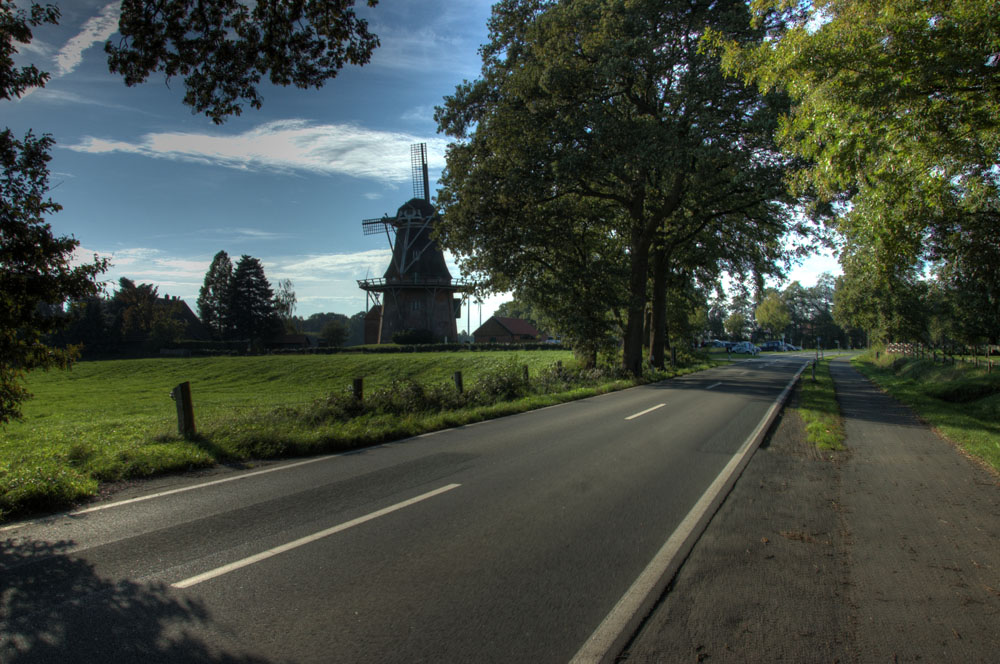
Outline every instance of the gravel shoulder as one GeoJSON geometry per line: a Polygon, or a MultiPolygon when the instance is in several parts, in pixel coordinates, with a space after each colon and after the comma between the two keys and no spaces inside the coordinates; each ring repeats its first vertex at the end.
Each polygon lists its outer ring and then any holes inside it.
{"type": "Polygon", "coordinates": [[[753,458],[661,600],[618,661],[637,662],[735,662],[758,661],[831,662],[993,662],[1000,651],[1000,480],[928,429],[909,410],[882,393],[844,361],[830,365],[845,420],[847,452],[821,454],[806,443],[800,417],[788,408],[753,458]]]}

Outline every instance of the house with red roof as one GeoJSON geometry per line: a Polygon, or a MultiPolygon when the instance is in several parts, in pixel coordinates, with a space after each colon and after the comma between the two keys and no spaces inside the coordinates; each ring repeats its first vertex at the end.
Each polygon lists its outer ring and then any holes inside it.
{"type": "Polygon", "coordinates": [[[472,333],[476,343],[513,343],[542,342],[546,340],[547,336],[539,331],[529,322],[521,319],[493,316],[472,333]]]}

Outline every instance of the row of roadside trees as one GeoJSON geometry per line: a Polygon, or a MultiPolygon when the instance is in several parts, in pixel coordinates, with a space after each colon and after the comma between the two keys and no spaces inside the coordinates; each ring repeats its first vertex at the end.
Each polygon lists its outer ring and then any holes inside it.
{"type": "Polygon", "coordinates": [[[705,2],[642,0],[636,2],[513,0],[495,4],[480,79],[460,85],[436,112],[439,130],[459,140],[449,146],[439,199],[443,212],[441,240],[457,257],[462,268],[491,290],[513,291],[540,310],[588,362],[623,339],[622,362],[625,371],[640,373],[647,345],[654,365],[662,366],[669,338],[670,304],[711,288],[725,270],[755,282],[777,272],[785,235],[809,230],[795,215],[796,201],[787,194],[784,179],[794,160],[780,153],[773,132],[788,106],[785,94],[767,94],[724,72],[719,57],[705,48],[702,39],[711,30],[744,44],[763,41],[768,31],[752,23],[744,0],[705,2]]]}
{"type": "Polygon", "coordinates": [[[768,302],[764,281],[780,274],[796,237],[801,245],[835,242],[844,268],[829,314],[840,329],[867,332],[873,340],[911,340],[948,333],[995,342],[1000,334],[1000,178],[1000,17],[995,0],[819,0],[812,2],[722,0],[717,2],[578,0],[509,0],[495,4],[479,79],[461,84],[436,112],[439,129],[458,140],[449,147],[439,200],[443,210],[441,237],[464,271],[491,290],[510,291],[542,313],[588,359],[622,341],[624,369],[639,372],[645,347],[654,365],[661,364],[670,339],[726,274],[750,286],[753,302],[768,302]]]}

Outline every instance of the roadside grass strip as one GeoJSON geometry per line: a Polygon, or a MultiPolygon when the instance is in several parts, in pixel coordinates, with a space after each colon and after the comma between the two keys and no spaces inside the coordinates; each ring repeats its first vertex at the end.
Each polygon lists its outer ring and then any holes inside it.
{"type": "Polygon", "coordinates": [[[853,360],[854,366],[887,393],[910,408],[925,422],[950,441],[968,453],[1000,472],[1000,371],[988,372],[986,368],[969,364],[939,364],[930,359],[906,358],[896,355],[867,353],[853,360]]]}
{"type": "Polygon", "coordinates": [[[844,443],[845,437],[843,420],[829,369],[829,359],[819,361],[813,381],[811,369],[807,369],[802,375],[798,406],[797,411],[803,420],[808,441],[820,450],[837,451],[846,449],[844,443]]]}
{"type": "Polygon", "coordinates": [[[690,365],[633,379],[613,369],[581,370],[570,351],[526,352],[480,351],[382,355],[281,356],[120,360],[78,363],[72,370],[31,373],[28,388],[36,396],[25,404],[25,419],[0,429],[0,522],[16,515],[66,508],[97,495],[101,484],[207,467],[220,463],[296,457],[341,452],[545,407],[709,368],[708,360],[693,360],[690,365]],[[175,403],[168,397],[172,386],[190,380],[198,435],[187,441],[178,435],[175,403]],[[364,377],[364,406],[358,405],[349,391],[354,377],[364,377]],[[463,372],[465,391],[459,394],[452,378],[455,371],[463,372]],[[527,366],[530,381],[522,380],[527,366]]]}

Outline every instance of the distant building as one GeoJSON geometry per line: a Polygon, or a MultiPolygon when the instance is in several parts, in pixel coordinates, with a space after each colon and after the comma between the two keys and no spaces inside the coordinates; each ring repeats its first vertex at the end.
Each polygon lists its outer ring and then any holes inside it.
{"type": "Polygon", "coordinates": [[[307,335],[303,334],[282,334],[269,341],[266,345],[270,349],[294,349],[309,348],[311,344],[307,335]]]}
{"type": "Polygon", "coordinates": [[[182,339],[200,341],[209,341],[212,337],[211,332],[192,311],[186,302],[178,297],[173,297],[166,295],[161,298],[157,298],[155,306],[160,310],[168,311],[170,317],[184,324],[184,331],[181,336],[182,339]]]}
{"type": "Polygon", "coordinates": [[[521,319],[493,316],[473,332],[475,343],[511,343],[542,342],[546,340],[547,336],[538,331],[530,322],[521,319]]]}

